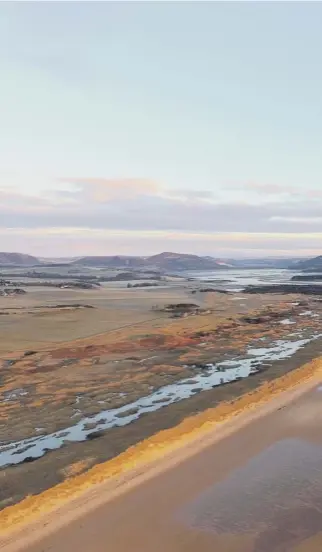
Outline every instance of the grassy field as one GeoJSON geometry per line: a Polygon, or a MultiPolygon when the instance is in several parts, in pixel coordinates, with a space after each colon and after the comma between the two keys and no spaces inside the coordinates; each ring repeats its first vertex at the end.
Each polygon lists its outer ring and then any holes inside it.
{"type": "Polygon", "coordinates": [[[83,338],[100,333],[104,333],[124,327],[162,317],[159,312],[157,316],[152,310],[153,305],[158,304],[162,305],[175,301],[187,301],[187,292],[184,288],[144,289],[127,289],[109,286],[94,290],[77,290],[34,287],[29,289],[27,294],[10,298],[0,296],[0,353],[6,353],[24,349],[44,348],[51,344],[83,338]],[[88,305],[94,308],[62,309],[52,309],[56,305],[71,305],[73,304],[88,305]]]}
{"type": "MultiPolygon", "coordinates": [[[[118,286],[108,286],[95,290],[77,290],[35,287],[29,288],[27,294],[10,298],[0,296],[0,354],[2,355],[26,349],[44,349],[52,344],[76,340],[125,328],[146,323],[150,327],[156,328],[164,326],[168,320],[168,315],[151,310],[157,305],[161,307],[169,303],[194,302],[206,309],[210,308],[215,319],[219,317],[229,318],[239,313],[246,313],[258,307],[282,302],[279,296],[263,295],[259,301],[257,295],[234,301],[229,301],[226,296],[214,293],[205,294],[199,293],[192,295],[190,290],[196,286],[179,284],[165,287],[128,289],[118,286]],[[74,305],[92,306],[94,308],[51,308],[57,305],[74,305]]],[[[190,318],[183,323],[188,326],[198,326],[200,322],[190,318]]]]}
{"type": "MultiPolygon", "coordinates": [[[[38,431],[47,434],[64,428],[86,416],[130,403],[163,386],[194,375],[195,371],[189,364],[211,362],[234,357],[265,336],[268,342],[285,337],[297,328],[308,332],[316,330],[320,323],[318,318],[307,319],[298,315],[305,309],[321,310],[322,304],[307,296],[301,305],[292,305],[300,300],[297,296],[200,293],[190,294],[197,284],[189,282],[175,283],[163,287],[126,289],[123,285],[109,285],[96,290],[78,290],[32,287],[27,294],[15,297],[0,297],[0,441],[17,440],[38,435],[38,431]],[[200,313],[176,319],[161,309],[170,303],[196,303],[201,309],[200,313]],[[278,321],[292,315],[296,321],[294,326],[281,325],[278,321]],[[258,322],[250,323],[244,320],[245,314],[264,317],[258,322]]],[[[3,507],[15,502],[30,492],[37,492],[89,467],[114,456],[132,444],[162,428],[171,426],[193,412],[201,411],[214,403],[244,392],[256,384],[293,368],[304,357],[302,352],[295,360],[279,363],[266,372],[239,382],[205,392],[145,416],[128,426],[108,430],[102,439],[67,445],[32,463],[0,470],[0,503],[3,507]]],[[[313,345],[306,353],[305,359],[316,356],[316,349],[313,345]]]]}

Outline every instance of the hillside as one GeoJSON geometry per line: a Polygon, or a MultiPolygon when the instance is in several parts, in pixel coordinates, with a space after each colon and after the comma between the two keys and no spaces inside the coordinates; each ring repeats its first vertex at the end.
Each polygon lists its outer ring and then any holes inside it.
{"type": "Polygon", "coordinates": [[[322,272],[322,255],[321,255],[314,258],[302,261],[297,263],[295,266],[297,270],[311,271],[316,271],[321,270],[322,272]]]}
{"type": "Polygon", "coordinates": [[[138,268],[155,269],[169,271],[194,270],[210,270],[223,268],[222,264],[211,258],[201,257],[195,255],[166,252],[159,254],[148,257],[104,256],[89,256],[78,259],[72,264],[75,264],[90,267],[126,268],[138,268]]]}
{"type": "Polygon", "coordinates": [[[18,253],[8,252],[0,252],[0,265],[11,266],[30,266],[37,265],[40,263],[37,258],[30,255],[18,253]]]}
{"type": "Polygon", "coordinates": [[[131,256],[88,256],[72,261],[73,264],[89,267],[101,267],[115,269],[123,269],[125,268],[154,270],[172,272],[197,270],[201,271],[227,269],[231,268],[240,269],[258,269],[262,268],[291,269],[299,269],[301,263],[310,262],[306,260],[304,261],[298,258],[277,258],[271,257],[256,259],[218,259],[208,256],[202,256],[170,252],[164,252],[149,257],[131,256]]]}
{"type": "Polygon", "coordinates": [[[154,255],[145,257],[141,256],[124,256],[120,255],[98,256],[86,256],[79,258],[71,258],[39,259],[28,254],[0,252],[0,265],[5,266],[33,266],[38,265],[52,267],[65,267],[69,265],[75,265],[89,268],[94,267],[117,269],[141,269],[174,272],[198,270],[201,271],[227,269],[232,268],[238,269],[261,268],[286,268],[313,272],[322,271],[322,255],[313,259],[304,259],[295,258],[291,259],[273,258],[249,259],[216,259],[210,256],[200,256],[192,254],[187,254],[171,252],[164,252],[154,255]]]}
{"type": "Polygon", "coordinates": [[[214,259],[207,257],[202,257],[190,254],[182,254],[169,252],[165,252],[147,258],[146,261],[150,267],[155,267],[162,270],[172,271],[191,270],[211,270],[223,268],[225,267],[214,259]]]}

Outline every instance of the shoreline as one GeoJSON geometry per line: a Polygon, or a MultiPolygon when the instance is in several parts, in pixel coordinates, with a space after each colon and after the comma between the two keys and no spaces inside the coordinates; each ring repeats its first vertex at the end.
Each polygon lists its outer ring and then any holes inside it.
{"type": "Polygon", "coordinates": [[[31,496],[14,505],[9,506],[0,512],[0,533],[4,538],[0,538],[0,547],[11,546],[5,550],[19,550],[19,535],[23,538],[25,546],[28,539],[33,541],[67,523],[99,505],[112,499],[146,480],[195,454],[247,424],[255,418],[259,418],[289,402],[314,386],[319,379],[322,369],[322,358],[316,358],[300,367],[292,370],[277,378],[263,383],[251,391],[229,401],[222,402],[217,406],[187,417],[173,428],[163,430],[132,446],[111,460],[96,465],[84,473],[69,479],[37,495],[31,496]]]}

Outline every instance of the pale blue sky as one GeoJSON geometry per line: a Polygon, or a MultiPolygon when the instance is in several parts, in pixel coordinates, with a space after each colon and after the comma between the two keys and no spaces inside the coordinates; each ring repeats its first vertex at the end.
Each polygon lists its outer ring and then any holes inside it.
{"type": "Polygon", "coordinates": [[[117,251],[139,253],[170,249],[175,231],[177,250],[224,255],[244,248],[247,254],[278,253],[292,249],[291,253],[318,253],[322,236],[322,32],[322,4],[305,2],[193,3],[116,2],[104,3],[12,3],[0,4],[0,124],[0,192],[3,196],[0,212],[0,249],[23,248],[41,254],[46,251],[58,254],[60,246],[56,233],[65,237],[63,254],[76,247],[77,252],[113,253],[117,251]],[[138,180],[151,183],[151,189],[128,194],[123,179],[136,179],[132,185],[137,190],[138,180]],[[104,190],[104,200],[93,197],[97,187],[104,190]],[[256,232],[270,234],[272,239],[256,236],[256,232]],[[82,228],[89,241],[81,244],[82,228]]]}

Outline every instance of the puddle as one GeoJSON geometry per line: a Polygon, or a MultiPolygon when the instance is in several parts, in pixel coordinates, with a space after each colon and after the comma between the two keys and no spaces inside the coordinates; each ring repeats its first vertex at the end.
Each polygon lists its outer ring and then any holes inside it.
{"type": "Polygon", "coordinates": [[[227,533],[234,534],[257,533],[254,552],[270,552],[274,550],[293,550],[292,546],[320,531],[322,526],[322,446],[305,442],[300,439],[285,439],[274,444],[250,460],[243,466],[233,471],[228,477],[202,493],[179,512],[176,517],[180,523],[199,530],[219,534],[227,533]]]}
{"type": "Polygon", "coordinates": [[[22,388],[18,388],[3,393],[3,402],[7,402],[14,401],[20,398],[21,397],[28,395],[28,391],[22,388]]]}
{"type": "MultiPolygon", "coordinates": [[[[91,417],[85,417],[69,427],[51,434],[23,440],[13,443],[4,443],[0,445],[0,466],[17,464],[32,458],[40,457],[50,450],[60,449],[67,442],[78,442],[85,441],[91,431],[88,424],[95,424],[95,431],[101,431],[130,424],[144,414],[152,412],[171,404],[191,397],[197,393],[209,390],[219,385],[226,384],[236,380],[250,376],[260,369],[262,363],[285,359],[291,356],[298,350],[317,338],[322,337],[322,333],[309,338],[292,341],[278,340],[271,347],[249,348],[246,357],[229,360],[213,364],[209,363],[203,368],[202,373],[198,373],[192,378],[186,378],[174,384],[167,385],[150,394],[135,401],[117,408],[103,410],[91,417]],[[18,447],[20,452],[13,455],[13,451],[18,447]],[[22,450],[31,444],[33,445],[26,451],[22,450]],[[255,367],[254,361],[258,363],[255,367]]],[[[80,410],[75,410],[72,418],[82,414],[80,410]]]]}
{"type": "Polygon", "coordinates": [[[280,323],[280,324],[285,325],[291,325],[296,323],[296,322],[289,319],[283,319],[285,320],[281,320],[280,323]]]}
{"type": "Polygon", "coordinates": [[[226,289],[229,291],[235,293],[239,293],[244,291],[244,288],[228,288],[230,289],[226,289]]]}

